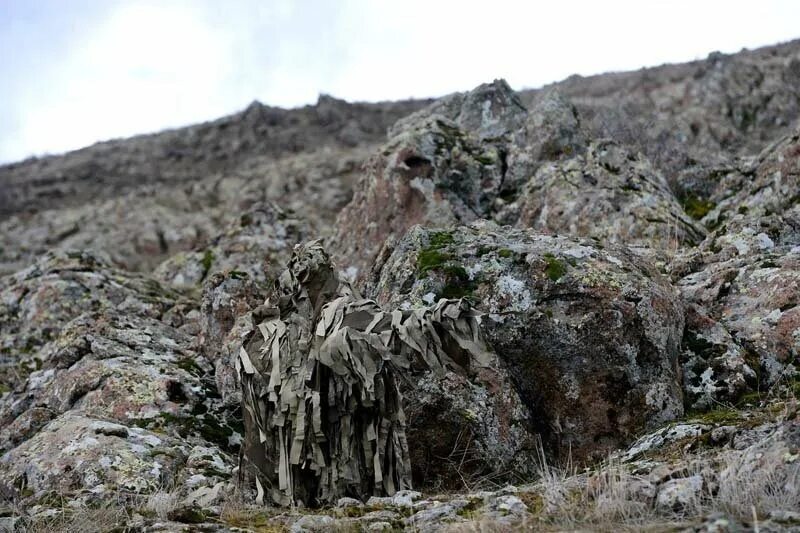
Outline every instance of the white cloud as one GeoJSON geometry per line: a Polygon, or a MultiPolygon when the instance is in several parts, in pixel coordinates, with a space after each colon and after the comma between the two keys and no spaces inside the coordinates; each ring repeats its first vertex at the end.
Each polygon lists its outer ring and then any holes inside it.
{"type": "MultiPolygon", "coordinates": [[[[502,76],[517,88],[537,86],[576,73],[586,74],[695,59],[715,50],[730,52],[798,37],[795,21],[800,20],[800,2],[761,1],[758,7],[749,2],[693,1],[467,1],[408,0],[396,3],[377,0],[238,2],[155,0],[105,4],[101,15],[80,22],[59,38],[28,34],[52,25],[31,23],[1,42],[3,55],[13,53],[12,47],[30,47],[36,60],[6,73],[0,61],[0,76],[15,76],[14,89],[0,95],[0,160],[12,160],[36,153],[65,151],[111,137],[130,135],[206,120],[240,109],[255,98],[272,105],[295,106],[313,102],[321,91],[351,100],[379,100],[441,95],[502,76]]],[[[45,16],[57,17],[62,14],[53,8],[45,16]]],[[[64,11],[69,3],[55,3],[64,11]]]]}
{"type": "Polygon", "coordinates": [[[77,38],[75,45],[61,61],[51,66],[38,90],[28,92],[18,105],[23,118],[17,142],[34,150],[57,151],[84,145],[102,138],[147,131],[155,128],[192,122],[204,117],[197,112],[223,113],[229,110],[224,82],[229,75],[229,58],[232,51],[230,39],[185,7],[140,4],[120,7],[100,26],[77,38]]]}

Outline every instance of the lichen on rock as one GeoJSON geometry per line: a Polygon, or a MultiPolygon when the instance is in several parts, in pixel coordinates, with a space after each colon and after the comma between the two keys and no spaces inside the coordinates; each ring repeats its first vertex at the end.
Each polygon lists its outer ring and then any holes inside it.
{"type": "MultiPolygon", "coordinates": [[[[597,247],[594,241],[544,235],[483,222],[448,230],[449,241],[436,248],[440,254],[467,274],[472,290],[469,300],[486,316],[481,325],[499,361],[493,367],[502,377],[500,382],[517,390],[536,432],[541,433],[549,449],[579,459],[601,456],[632,438],[640,429],[680,417],[683,407],[678,358],[683,326],[683,311],[679,296],[654,266],[624,247],[597,247]]],[[[387,258],[374,266],[365,291],[383,305],[412,309],[425,305],[429,294],[440,294],[450,281],[441,269],[419,270],[419,255],[430,249],[432,240],[441,243],[441,230],[416,227],[383,256],[387,258]]]]}

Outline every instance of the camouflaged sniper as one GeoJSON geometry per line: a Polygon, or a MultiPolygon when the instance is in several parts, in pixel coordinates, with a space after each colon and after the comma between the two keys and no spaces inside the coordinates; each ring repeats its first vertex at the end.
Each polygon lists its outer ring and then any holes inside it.
{"type": "Polygon", "coordinates": [[[344,496],[363,497],[388,494],[411,486],[411,472],[399,380],[409,379],[415,369],[442,373],[468,361],[471,366],[487,366],[489,356],[480,337],[478,315],[459,300],[441,300],[430,308],[385,312],[374,301],[361,298],[347,283],[339,280],[319,240],[296,246],[287,269],[282,273],[265,305],[253,312],[253,327],[240,352],[236,367],[242,384],[245,425],[241,475],[255,484],[258,503],[263,503],[265,495],[278,505],[301,503],[312,505],[331,503],[344,496]]]}

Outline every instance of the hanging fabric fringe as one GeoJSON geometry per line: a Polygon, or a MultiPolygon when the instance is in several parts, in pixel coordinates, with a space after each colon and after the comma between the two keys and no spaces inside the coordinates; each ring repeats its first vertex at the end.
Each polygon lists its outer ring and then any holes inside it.
{"type": "Polygon", "coordinates": [[[253,313],[254,328],[241,349],[236,366],[242,387],[245,428],[241,472],[254,478],[260,504],[266,495],[277,505],[333,503],[342,496],[390,495],[411,487],[411,473],[400,385],[417,368],[442,373],[446,370],[463,371],[463,366],[486,366],[490,359],[479,334],[479,316],[460,300],[441,300],[430,308],[385,312],[374,301],[361,298],[348,283],[338,280],[333,267],[319,240],[296,246],[287,269],[282,273],[265,304],[253,313]]]}

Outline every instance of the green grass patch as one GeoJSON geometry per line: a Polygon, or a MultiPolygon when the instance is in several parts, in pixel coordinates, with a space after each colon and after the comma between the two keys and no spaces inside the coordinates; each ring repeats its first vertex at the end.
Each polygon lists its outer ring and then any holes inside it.
{"type": "Polygon", "coordinates": [[[545,272],[548,278],[552,281],[557,281],[564,276],[567,270],[567,266],[568,265],[551,254],[545,254],[544,258],[546,265],[545,272]]]}
{"type": "Polygon", "coordinates": [[[737,422],[742,418],[741,413],[735,409],[727,408],[719,408],[705,412],[689,412],[687,418],[703,423],[710,424],[723,424],[737,422]]]}
{"type": "Polygon", "coordinates": [[[693,195],[689,195],[683,201],[683,207],[686,213],[692,218],[696,220],[699,220],[706,216],[715,206],[715,204],[709,200],[705,200],[693,195]]]}

